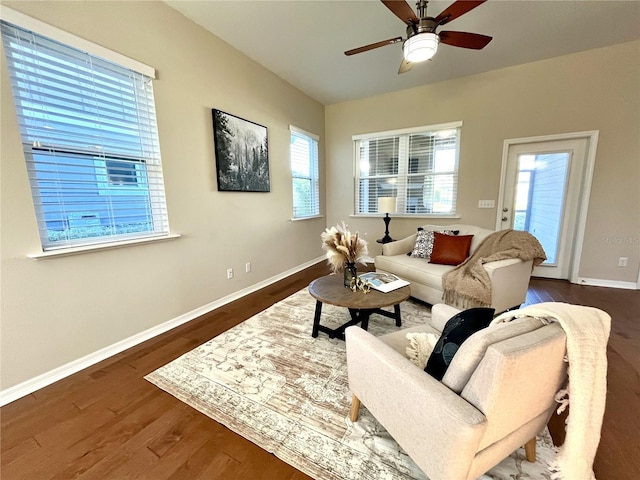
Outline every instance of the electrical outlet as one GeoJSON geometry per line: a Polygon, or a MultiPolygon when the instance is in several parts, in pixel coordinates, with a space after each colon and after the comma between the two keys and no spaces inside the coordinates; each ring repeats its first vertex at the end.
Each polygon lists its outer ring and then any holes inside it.
{"type": "Polygon", "coordinates": [[[619,257],[618,267],[627,267],[628,258],[626,257],[619,257]]]}
{"type": "Polygon", "coordinates": [[[495,208],[495,200],[479,200],[478,203],[478,208],[495,208]]]}
{"type": "Polygon", "coordinates": [[[233,273],[233,269],[232,268],[228,268],[227,271],[227,279],[232,279],[234,275],[233,273]]]}
{"type": "Polygon", "coordinates": [[[248,261],[245,265],[245,272],[247,273],[251,272],[251,263],[249,262],[248,261]]]}

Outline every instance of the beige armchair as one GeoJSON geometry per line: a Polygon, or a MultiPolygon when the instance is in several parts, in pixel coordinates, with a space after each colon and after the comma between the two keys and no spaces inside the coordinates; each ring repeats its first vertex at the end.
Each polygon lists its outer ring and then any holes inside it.
{"type": "Polygon", "coordinates": [[[524,444],[528,461],[535,461],[535,437],[546,425],[557,404],[553,398],[566,381],[566,337],[563,328],[557,323],[544,324],[541,320],[528,317],[517,319],[509,323],[491,326],[474,334],[461,345],[442,380],[438,381],[408,360],[405,354],[408,332],[428,332],[440,334],[447,320],[459,311],[450,306],[439,304],[433,307],[431,321],[425,325],[402,330],[377,338],[356,326],[346,329],[346,340],[349,386],[353,395],[351,420],[356,422],[361,402],[426,474],[433,480],[476,479],[524,444]]]}

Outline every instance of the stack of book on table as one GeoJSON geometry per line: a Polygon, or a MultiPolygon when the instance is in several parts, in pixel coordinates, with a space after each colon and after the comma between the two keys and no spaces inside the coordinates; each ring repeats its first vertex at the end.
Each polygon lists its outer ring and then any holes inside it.
{"type": "Polygon", "coordinates": [[[373,288],[384,293],[385,293],[410,285],[410,282],[402,279],[390,273],[374,272],[370,272],[359,275],[359,277],[362,282],[367,283],[373,288]]]}

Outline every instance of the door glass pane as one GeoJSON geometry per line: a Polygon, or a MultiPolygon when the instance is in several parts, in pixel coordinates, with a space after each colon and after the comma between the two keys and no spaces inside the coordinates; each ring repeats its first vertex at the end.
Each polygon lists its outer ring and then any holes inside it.
{"type": "Polygon", "coordinates": [[[561,231],[562,217],[566,193],[566,186],[571,152],[559,152],[540,154],[521,154],[518,158],[518,171],[514,207],[514,229],[528,231],[539,240],[545,251],[548,259],[543,264],[552,265],[557,263],[558,244],[561,231]]]}

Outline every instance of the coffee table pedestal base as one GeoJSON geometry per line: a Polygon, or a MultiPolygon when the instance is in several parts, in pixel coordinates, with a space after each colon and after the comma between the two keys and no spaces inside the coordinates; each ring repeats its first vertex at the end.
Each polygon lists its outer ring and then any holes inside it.
{"type": "Polygon", "coordinates": [[[337,338],[341,340],[345,339],[344,330],[350,326],[360,324],[362,329],[367,330],[370,315],[374,313],[390,318],[395,319],[396,326],[401,327],[401,315],[399,303],[393,306],[394,312],[389,312],[379,308],[371,309],[357,309],[349,308],[351,320],[337,328],[333,329],[320,325],[320,321],[323,303],[317,299],[312,332],[312,337],[316,338],[320,332],[327,333],[330,338],[337,338]]]}

